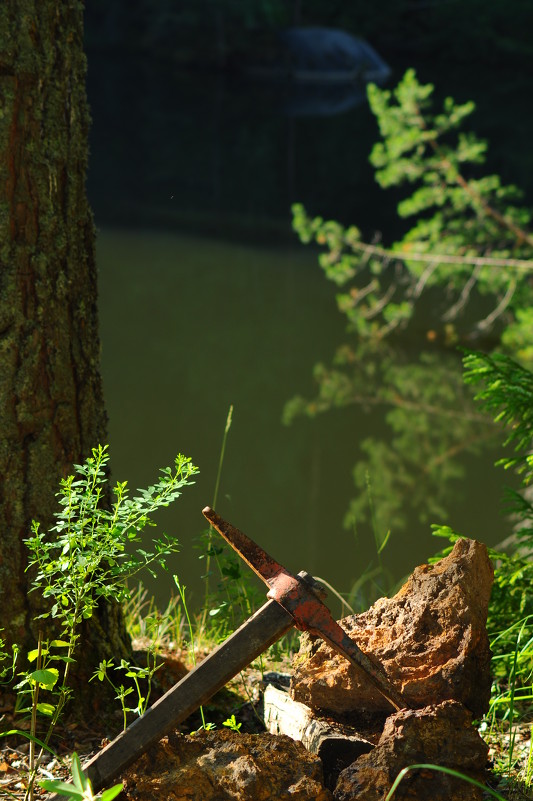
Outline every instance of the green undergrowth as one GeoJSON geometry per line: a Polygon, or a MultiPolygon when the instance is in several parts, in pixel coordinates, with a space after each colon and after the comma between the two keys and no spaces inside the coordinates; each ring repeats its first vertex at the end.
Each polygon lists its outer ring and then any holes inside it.
{"type": "MultiPolygon", "coordinates": [[[[75,465],[73,474],[62,480],[57,494],[58,506],[54,523],[47,532],[34,520],[26,542],[29,552],[28,569],[32,569],[31,591],[40,594],[46,610],[33,619],[39,631],[37,647],[25,654],[15,647],[12,654],[0,647],[0,668],[3,680],[10,683],[16,694],[14,714],[15,726],[0,732],[0,738],[26,738],[29,742],[28,760],[21,769],[22,799],[33,801],[36,780],[41,763],[47,754],[55,755],[55,740],[58,727],[68,704],[76,703],[72,688],[72,668],[78,657],[82,624],[93,616],[98,605],[106,602],[123,603],[129,599],[128,584],[143,570],[155,574],[156,569],[166,569],[166,558],[179,549],[179,544],[173,536],[152,537],[148,551],[141,536],[148,527],[154,526],[153,513],[176,500],[187,485],[191,484],[198,471],[189,458],[178,453],[173,465],[162,469],[154,484],[131,495],[126,482],[118,482],[110,489],[108,467],[109,457],[107,446],[95,447],[83,464],[75,465]]],[[[129,711],[141,715],[149,704],[151,678],[156,666],[140,667],[123,659],[117,666],[112,659],[106,659],[98,666],[94,678],[109,681],[122,707],[125,725],[129,711]]]]}
{"type": "MultiPolygon", "coordinates": [[[[16,714],[30,721],[29,729],[11,728],[0,735],[25,737],[31,743],[22,794],[13,796],[31,801],[44,752],[54,753],[53,736],[67,703],[75,702],[69,684],[70,669],[76,658],[81,622],[92,615],[99,599],[121,601],[137,656],[132,661],[108,659],[101,662],[91,680],[110,683],[125,726],[149,707],[164,654],[179,654],[190,667],[220,643],[265,600],[248,583],[247,574],[207,528],[198,538],[205,591],[203,608],[194,614],[188,609],[186,587],[174,576],[175,591],[164,610],[158,609],[142,584],[131,580],[143,569],[165,568],[165,557],[179,547],[172,537],[153,538],[149,552],[140,546],[140,532],[152,524],[151,513],[176,499],[198,471],[186,457],[178,456],[173,467],[164,469],[155,484],[131,499],[126,482],[115,485],[111,505],[102,503],[106,491],[108,450],[100,446],[83,465],[77,465],[75,474],[61,483],[56,524],[46,533],[34,522],[27,543],[36,572],[33,589],[49,601],[49,611],[41,616],[53,618],[59,627],[56,639],[40,636],[36,648],[26,656],[30,668],[22,668],[18,652],[8,655],[1,646],[3,681],[15,680],[18,694],[16,714]]],[[[475,386],[477,403],[505,427],[508,452],[498,465],[521,474],[522,491],[506,494],[507,512],[513,528],[505,548],[489,550],[496,570],[487,627],[493,653],[490,712],[477,725],[492,749],[494,785],[486,791],[494,798],[529,798],[533,788],[533,752],[530,739],[533,714],[533,508],[528,494],[533,474],[533,375],[508,357],[469,352],[464,357],[465,380],[475,386]]],[[[342,594],[330,586],[330,592],[342,602],[342,614],[367,607],[376,596],[391,592],[391,576],[386,572],[383,554],[391,534],[375,540],[376,558],[349,593],[342,594]]],[[[295,631],[271,647],[253,666],[260,671],[276,665],[289,666],[299,640],[295,631]]],[[[444,766],[411,765],[402,771],[388,793],[391,799],[408,771],[431,769],[458,775],[444,766]]],[[[74,760],[72,798],[91,792],[74,760]]],[[[443,525],[433,532],[450,542],[434,559],[447,555],[460,535],[443,525]]],[[[238,733],[243,725],[233,711],[217,723],[238,733]]],[[[225,430],[213,503],[215,507],[227,436],[231,423],[231,409],[225,430]]],[[[202,729],[215,728],[207,713],[200,710],[202,729]]],[[[368,504],[373,509],[371,481],[367,482],[368,504]]],[[[101,798],[112,799],[112,790],[101,798]]]]}
{"type": "MultiPolygon", "coordinates": [[[[492,653],[492,691],[489,711],[483,720],[478,722],[479,731],[491,747],[493,786],[486,791],[492,797],[509,799],[530,797],[533,790],[533,752],[531,743],[533,716],[533,507],[527,495],[533,474],[533,374],[506,356],[487,356],[481,353],[469,352],[464,356],[465,380],[476,388],[476,402],[504,426],[507,455],[497,463],[503,469],[519,472],[523,483],[522,492],[506,492],[506,511],[511,531],[505,547],[488,549],[495,568],[495,577],[487,624],[492,653]]],[[[193,621],[188,618],[184,598],[173,597],[164,613],[156,612],[144,589],[139,586],[127,611],[130,631],[135,638],[143,638],[184,652],[209,650],[232,631],[233,621],[215,599],[217,614],[211,617],[208,610],[201,610],[193,621]],[[211,619],[211,627],[204,622],[211,619]]],[[[341,614],[361,611],[369,606],[375,598],[395,591],[394,583],[385,566],[383,555],[390,538],[388,531],[384,537],[376,537],[374,562],[369,565],[348,593],[341,594],[329,584],[330,595],[337,596],[341,603],[341,614]]],[[[297,636],[273,646],[262,663],[289,663],[298,645],[297,636]]],[[[462,536],[445,526],[434,526],[434,534],[450,543],[430,561],[435,561],[449,553],[455,541],[462,536]]],[[[406,768],[389,792],[391,799],[402,778],[414,769],[429,769],[425,765],[406,768]]],[[[242,611],[253,611],[256,601],[250,597],[242,611]]],[[[368,481],[368,504],[372,506],[372,487],[368,481]]],[[[434,769],[458,775],[450,769],[434,765],[434,769]]]]}
{"type": "MultiPolygon", "coordinates": [[[[531,490],[533,474],[533,373],[506,356],[467,352],[464,358],[465,380],[476,387],[476,402],[504,426],[506,453],[496,464],[502,468],[518,472],[522,481],[521,491],[507,490],[504,495],[506,516],[511,530],[504,547],[488,549],[495,569],[494,583],[489,606],[487,626],[492,654],[492,687],[489,711],[479,725],[480,732],[490,745],[494,774],[507,798],[531,798],[533,793],[533,508],[531,501],[531,490]]],[[[434,533],[452,543],[440,552],[435,559],[447,555],[460,535],[445,526],[434,526],[434,533]]]]}

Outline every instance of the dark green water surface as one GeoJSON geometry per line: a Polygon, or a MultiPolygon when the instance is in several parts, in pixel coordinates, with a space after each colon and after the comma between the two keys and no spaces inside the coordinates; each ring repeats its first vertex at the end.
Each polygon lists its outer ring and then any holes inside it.
{"type": "MultiPolygon", "coordinates": [[[[334,410],[313,420],[297,418],[289,428],[280,422],[284,403],[296,393],[313,394],[312,367],[318,361],[328,361],[336,345],[346,339],[331,287],[316,267],[314,254],[299,248],[271,249],[171,234],[102,229],[98,239],[103,374],[108,411],[113,471],[117,479],[127,479],[133,488],[151,484],[158,468],[170,464],[177,450],[191,456],[202,471],[195,487],[188,488],[174,506],[158,516],[164,529],[178,537],[184,549],[170,566],[197,597],[202,566],[192,545],[204,525],[200,510],[212,501],[222,435],[230,403],[234,405],[217,509],[294,571],[306,568],[346,592],[375,555],[372,525],[367,522],[357,526],[357,538],[341,524],[350,500],[356,493],[350,472],[361,455],[359,443],[371,434],[390,446],[391,434],[384,419],[386,408],[369,411],[357,406],[334,410]]],[[[420,507],[412,508],[409,493],[400,501],[407,523],[401,531],[393,530],[383,559],[396,581],[440,546],[430,536],[429,522],[447,523],[470,536],[495,544],[507,531],[499,514],[500,475],[491,465],[499,450],[487,446],[477,457],[463,452],[453,461],[464,474],[444,488],[448,515],[420,522],[420,507]]],[[[162,603],[172,584],[171,580],[151,585],[162,603]]],[[[422,466],[414,482],[425,481],[422,466]]],[[[379,484],[379,476],[370,476],[372,483],[379,484]]]]}
{"type": "MultiPolygon", "coordinates": [[[[114,476],[135,488],[149,484],[178,451],[190,455],[202,470],[196,485],[159,517],[161,528],[178,537],[183,549],[169,567],[190,590],[193,604],[201,599],[201,563],[193,546],[204,526],[200,509],[212,501],[221,442],[229,405],[234,405],[217,510],[294,571],[306,569],[347,592],[375,556],[374,532],[380,541],[392,530],[382,559],[394,583],[442,546],[430,534],[430,523],[447,523],[464,534],[494,545],[507,536],[509,527],[500,514],[501,488],[507,477],[492,466],[501,449],[497,440],[484,439],[473,451],[462,412],[459,356],[429,349],[422,332],[396,345],[394,357],[409,383],[419,381],[458,394],[456,411],[449,401],[447,417],[421,415],[414,404],[405,414],[406,434],[393,433],[387,417],[393,407],[366,403],[334,409],[313,419],[299,417],[288,427],[281,422],[284,405],[293,395],[314,396],[313,367],[319,362],[330,364],[338,346],[351,340],[336,306],[334,286],[325,280],[313,251],[300,245],[290,231],[290,203],[303,201],[311,213],[355,223],[369,235],[380,229],[388,242],[401,230],[394,211],[397,196],[376,187],[367,157],[378,131],[365,104],[331,117],[291,117],[283,112],[283,98],[271,87],[229,83],[224,77],[173,74],[172,68],[129,60],[105,61],[89,57],[89,92],[94,116],[89,188],[97,222],[102,360],[114,476]],[[376,505],[374,527],[363,490],[355,486],[352,471],[369,458],[360,445],[369,437],[379,444],[380,459],[369,467],[369,483],[376,505]],[[360,497],[355,529],[342,523],[354,497],[360,497]],[[426,367],[417,369],[423,350],[426,367]]],[[[477,131],[494,139],[492,168],[532,193],[533,167],[528,148],[531,110],[523,107],[527,79],[521,76],[483,76],[466,67],[439,81],[440,93],[478,101],[477,131]]],[[[148,583],[164,605],[172,587],[171,577],[148,583]]],[[[377,354],[373,368],[378,377],[387,357],[377,354]]],[[[435,79],[428,64],[421,69],[423,80],[435,79]]],[[[397,66],[394,83],[404,70],[397,66]]]]}

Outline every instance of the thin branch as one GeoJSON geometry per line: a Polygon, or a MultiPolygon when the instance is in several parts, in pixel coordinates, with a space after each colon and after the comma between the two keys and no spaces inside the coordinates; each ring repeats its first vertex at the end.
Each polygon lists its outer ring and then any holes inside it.
{"type": "Polygon", "coordinates": [[[458,299],[454,305],[441,317],[444,322],[448,322],[455,319],[457,316],[464,308],[469,299],[471,291],[475,284],[482,267],[481,265],[476,265],[470,277],[464,286],[458,299]]]}
{"type": "Polygon", "coordinates": [[[355,250],[384,258],[391,258],[402,262],[415,261],[432,263],[436,261],[440,264],[453,264],[496,267],[511,267],[528,272],[533,272],[533,259],[511,259],[487,257],[463,256],[455,256],[447,254],[440,254],[417,252],[403,252],[372,245],[365,243],[351,242],[350,247],[355,250]]]}
{"type": "Polygon", "coordinates": [[[435,271],[439,265],[439,260],[435,259],[434,261],[430,262],[423,272],[414,288],[411,293],[412,297],[416,299],[420,296],[426,285],[428,280],[435,271]]]}
{"type": "Polygon", "coordinates": [[[429,404],[419,403],[397,396],[393,398],[383,397],[376,395],[364,395],[354,394],[341,405],[346,406],[354,405],[369,406],[390,406],[400,408],[418,413],[424,413],[442,418],[446,418],[464,420],[483,424],[489,427],[493,425],[492,420],[482,413],[447,409],[429,404]]]}
{"type": "MultiPolygon", "coordinates": [[[[484,211],[487,216],[491,217],[502,227],[510,231],[516,238],[518,244],[526,243],[533,248],[533,236],[528,232],[521,228],[487,203],[484,199],[461,174],[458,170],[445,155],[437,140],[437,136],[427,141],[429,145],[440,159],[445,170],[455,170],[455,178],[456,182],[472,200],[476,204],[484,211]]],[[[427,130],[427,126],[423,114],[418,110],[421,128],[427,130]]]]}
{"type": "Polygon", "coordinates": [[[480,435],[473,436],[468,439],[462,441],[449,448],[443,453],[428,461],[423,468],[423,473],[430,473],[434,468],[456,456],[466,449],[470,448],[474,445],[487,441],[495,437],[495,431],[490,429],[489,430],[480,435]]]}
{"type": "Polygon", "coordinates": [[[397,286],[394,282],[389,287],[387,291],[380,300],[371,307],[369,307],[367,312],[362,312],[363,317],[367,320],[370,320],[377,316],[388,303],[392,298],[396,290],[397,286]]]}
{"type": "MultiPolygon", "coordinates": [[[[486,215],[493,218],[500,226],[509,230],[517,238],[517,244],[526,243],[533,248],[533,236],[525,231],[484,201],[481,195],[473,189],[469,182],[457,171],[456,174],[456,181],[470,198],[482,208],[486,215]]],[[[428,143],[433,147],[434,151],[442,160],[443,167],[447,169],[453,168],[452,164],[443,154],[435,140],[428,143]]]]}
{"type": "Polygon", "coordinates": [[[350,293],[350,297],[352,297],[353,301],[352,307],[357,306],[365,297],[373,291],[379,288],[379,284],[375,278],[371,282],[364,287],[355,291],[354,294],[350,293]]]}
{"type": "MultiPolygon", "coordinates": [[[[378,333],[380,339],[384,339],[389,333],[395,329],[400,326],[405,326],[407,322],[407,318],[402,316],[397,316],[391,320],[388,324],[380,329],[378,333]]],[[[409,302],[409,306],[412,312],[413,304],[409,302]]]]}
{"type": "Polygon", "coordinates": [[[490,328],[498,317],[503,313],[509,304],[514,294],[516,287],[516,280],[513,279],[509,284],[507,291],[495,309],[483,320],[478,323],[476,327],[480,330],[484,331],[490,328]]]}

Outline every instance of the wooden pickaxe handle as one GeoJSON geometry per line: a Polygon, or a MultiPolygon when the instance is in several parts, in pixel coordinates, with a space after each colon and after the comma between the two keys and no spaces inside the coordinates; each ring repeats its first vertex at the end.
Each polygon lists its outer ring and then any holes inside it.
{"type": "MultiPolygon", "coordinates": [[[[152,745],[173,727],[178,725],[200,706],[205,703],[221,688],[289,630],[294,624],[293,617],[274,600],[270,600],[220,645],[155,703],[139,718],[82,767],[92,782],[93,789],[97,791],[107,786],[152,745]]],[[[51,801],[61,801],[61,795],[54,795],[51,801]]]]}
{"type": "MultiPolygon", "coordinates": [[[[351,662],[365,672],[369,681],[399,709],[406,705],[401,695],[392,685],[379,666],[375,665],[348,636],[334,620],[328,608],[322,603],[313,578],[304,572],[294,576],[243,533],[222,519],[212,509],[205,507],[203,514],[249,565],[268,584],[270,600],[206,658],[156,702],[139,718],[100,752],[83,766],[96,792],[110,783],[162,736],[185,719],[292,627],[296,626],[320,637],[351,662]]],[[[54,795],[51,801],[61,801],[60,795],[54,795]]]]}

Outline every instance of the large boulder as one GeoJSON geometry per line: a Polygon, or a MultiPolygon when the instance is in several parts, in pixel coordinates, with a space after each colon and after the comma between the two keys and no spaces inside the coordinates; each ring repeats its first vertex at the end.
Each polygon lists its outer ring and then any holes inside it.
{"type": "Polygon", "coordinates": [[[130,801],[260,801],[333,801],[333,795],[322,784],[322,766],[319,758],[307,752],[303,745],[285,736],[239,734],[231,731],[199,731],[194,736],[170,734],[146,752],[126,774],[124,782],[125,797],[130,801]]]}
{"type": "MultiPolygon", "coordinates": [[[[357,798],[366,801],[384,801],[394,781],[402,769],[415,764],[434,764],[452,769],[483,784],[488,752],[488,747],[471,724],[472,715],[460,704],[451,700],[419,710],[404,710],[389,716],[378,744],[370,753],[361,756],[340,773],[334,792],[335,801],[352,801],[357,798]]],[[[394,795],[395,801],[451,801],[482,801],[483,790],[464,780],[433,769],[408,771],[394,795]]]]}
{"type": "MultiPolygon", "coordinates": [[[[380,665],[393,684],[402,692],[408,707],[421,708],[448,699],[460,701],[478,718],[487,710],[490,696],[490,652],[486,626],[487,611],[493,578],[493,569],[485,545],[473,540],[463,539],[456,542],[450,554],[436,564],[418,566],[399,592],[391,599],[381,598],[365,613],[344,618],[339,623],[368,656],[380,665]]],[[[350,714],[363,710],[370,712],[393,711],[390,703],[367,681],[366,674],[337,654],[320,639],[304,634],[291,683],[292,697],[312,708],[349,719],[350,714]]]]}

